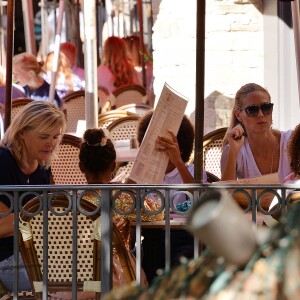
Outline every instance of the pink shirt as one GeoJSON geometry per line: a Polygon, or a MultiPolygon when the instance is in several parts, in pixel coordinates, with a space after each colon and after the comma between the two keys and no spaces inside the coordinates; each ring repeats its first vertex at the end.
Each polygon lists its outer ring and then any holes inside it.
{"type": "MultiPolygon", "coordinates": [[[[114,82],[114,78],[112,73],[107,65],[100,65],[97,69],[97,76],[98,86],[101,86],[106,88],[109,92],[110,93],[112,93],[116,88],[113,83],[114,82]]],[[[137,72],[135,71],[133,80],[133,84],[141,84],[139,80],[137,72]]]]}

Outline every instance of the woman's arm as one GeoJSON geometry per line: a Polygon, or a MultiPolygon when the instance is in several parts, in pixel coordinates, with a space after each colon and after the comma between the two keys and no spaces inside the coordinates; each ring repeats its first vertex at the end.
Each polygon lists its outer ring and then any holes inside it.
{"type": "MultiPolygon", "coordinates": [[[[0,218],[0,238],[4,238],[6,237],[13,236],[14,232],[13,219],[14,221],[14,214],[12,213],[8,215],[8,216],[0,218]]],[[[4,213],[7,212],[8,208],[6,205],[1,202],[0,203],[0,213],[4,213]]]]}
{"type": "Polygon", "coordinates": [[[222,171],[221,179],[222,181],[231,180],[236,180],[237,178],[236,169],[237,171],[237,158],[240,150],[244,143],[245,138],[243,134],[243,128],[239,125],[237,125],[237,126],[233,128],[228,130],[226,134],[226,138],[228,142],[228,146],[224,148],[221,158],[221,173],[222,171]]]}

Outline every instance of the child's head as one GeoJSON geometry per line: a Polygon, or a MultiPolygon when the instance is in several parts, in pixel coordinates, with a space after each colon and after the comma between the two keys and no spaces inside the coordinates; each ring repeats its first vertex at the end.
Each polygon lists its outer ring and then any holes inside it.
{"type": "Polygon", "coordinates": [[[288,144],[288,150],[287,148],[288,154],[288,156],[290,159],[291,168],[294,173],[295,174],[300,175],[300,124],[296,126],[296,127],[292,134],[288,144]]]}
{"type": "MultiPolygon", "coordinates": [[[[187,116],[184,116],[179,129],[177,136],[178,145],[181,153],[181,157],[184,162],[187,162],[189,159],[193,150],[194,140],[194,128],[191,122],[188,118],[187,116]]],[[[139,145],[141,144],[149,124],[153,114],[153,111],[150,111],[142,117],[139,122],[137,129],[137,138],[139,145]]]]}
{"type": "Polygon", "coordinates": [[[83,172],[89,172],[94,174],[98,174],[109,170],[114,169],[116,157],[116,152],[113,144],[111,140],[107,136],[103,130],[95,128],[96,129],[87,129],[84,134],[82,143],[80,149],[79,157],[80,163],[80,167],[83,172]]]}

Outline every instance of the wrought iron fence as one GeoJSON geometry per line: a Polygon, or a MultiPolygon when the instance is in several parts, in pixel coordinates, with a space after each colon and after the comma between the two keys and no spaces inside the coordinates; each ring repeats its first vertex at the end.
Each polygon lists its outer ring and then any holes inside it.
{"type": "MultiPolygon", "coordinates": [[[[253,224],[257,224],[257,214],[267,215],[285,213],[288,205],[300,188],[298,184],[274,185],[228,185],[224,184],[202,185],[195,184],[190,185],[74,185],[24,186],[0,186],[0,198],[5,196],[10,199],[10,206],[8,211],[0,213],[0,219],[14,212],[14,264],[16,271],[19,264],[19,248],[20,234],[19,213],[29,217],[43,212],[43,259],[42,298],[47,300],[48,290],[48,223],[48,210],[55,215],[62,216],[70,212],[75,216],[79,212],[86,214],[101,213],[101,267],[101,293],[106,294],[112,289],[112,258],[113,254],[112,239],[112,210],[124,216],[136,210],[135,231],[136,247],[136,268],[137,284],[141,284],[142,247],[141,242],[142,237],[141,214],[141,209],[150,214],[157,214],[164,211],[165,217],[164,223],[165,239],[165,269],[170,271],[171,265],[170,258],[171,242],[170,235],[172,214],[186,216],[195,203],[201,201],[201,197],[205,197],[205,193],[214,190],[225,189],[229,190],[232,196],[243,208],[245,213],[250,214],[253,224]],[[126,212],[119,211],[115,205],[115,200],[119,193],[126,193],[132,198],[132,207],[126,212]],[[98,199],[97,209],[93,212],[86,212],[81,206],[81,199],[88,193],[93,193],[98,199]],[[52,207],[52,201],[56,195],[64,195],[69,201],[67,209],[62,213],[58,213],[52,207]],[[29,196],[38,198],[40,202],[34,213],[28,213],[23,208],[25,199],[29,196]],[[159,203],[160,207],[156,212],[149,212],[144,206],[144,200],[147,195],[159,203]],[[264,202],[269,202],[273,198],[277,199],[278,204],[272,211],[268,211],[267,206],[264,202]],[[184,203],[175,204],[177,197],[183,197],[184,203]]],[[[78,228],[76,216],[73,220],[73,250],[72,269],[77,270],[77,258],[78,253],[76,237],[78,228]]],[[[72,299],[77,299],[77,272],[73,271],[72,284],[72,299]]],[[[18,300],[18,272],[15,272],[13,298],[18,300]]],[[[194,239],[194,257],[199,256],[199,241],[194,239]]]]}

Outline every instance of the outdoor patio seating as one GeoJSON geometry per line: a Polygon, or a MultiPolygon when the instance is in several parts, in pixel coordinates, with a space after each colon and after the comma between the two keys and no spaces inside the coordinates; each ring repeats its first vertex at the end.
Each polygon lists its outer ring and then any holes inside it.
{"type": "Polygon", "coordinates": [[[79,155],[80,145],[82,140],[78,137],[70,134],[64,134],[61,144],[59,145],[59,149],[56,158],[53,159],[51,165],[51,169],[53,180],[55,184],[86,184],[86,179],[84,175],[79,168],[79,155]]]}
{"type": "MultiPolygon", "coordinates": [[[[48,293],[50,293],[50,299],[64,299],[64,295],[70,299],[72,288],[72,280],[74,276],[74,252],[73,235],[77,236],[77,263],[76,267],[77,271],[77,291],[81,293],[88,293],[86,299],[100,299],[101,273],[100,274],[101,262],[101,251],[100,216],[100,210],[94,204],[87,200],[81,198],[80,203],[81,209],[77,211],[77,216],[73,210],[70,198],[62,194],[53,195],[49,194],[48,205],[49,205],[48,218],[48,262],[47,266],[48,282],[48,293]],[[77,227],[74,228],[74,218],[75,214],[77,227]]],[[[43,200],[37,196],[24,205],[24,210],[20,214],[20,251],[30,279],[35,296],[43,291],[43,272],[45,272],[43,239],[45,239],[43,232],[44,221],[43,210],[43,200]]],[[[129,255],[117,226],[113,223],[113,244],[120,261],[120,265],[125,276],[127,284],[135,280],[135,271],[132,266],[129,255]]]]}
{"type": "Polygon", "coordinates": [[[62,100],[64,107],[66,110],[67,128],[67,132],[76,132],[78,120],[85,120],[85,92],[84,90],[80,90],[71,93],[65,96],[62,100]]]}
{"type": "Polygon", "coordinates": [[[147,94],[145,88],[142,86],[133,84],[131,85],[126,85],[119,88],[112,92],[111,99],[110,98],[111,104],[111,108],[114,109],[118,108],[121,106],[132,103],[147,103],[147,94]]]}

